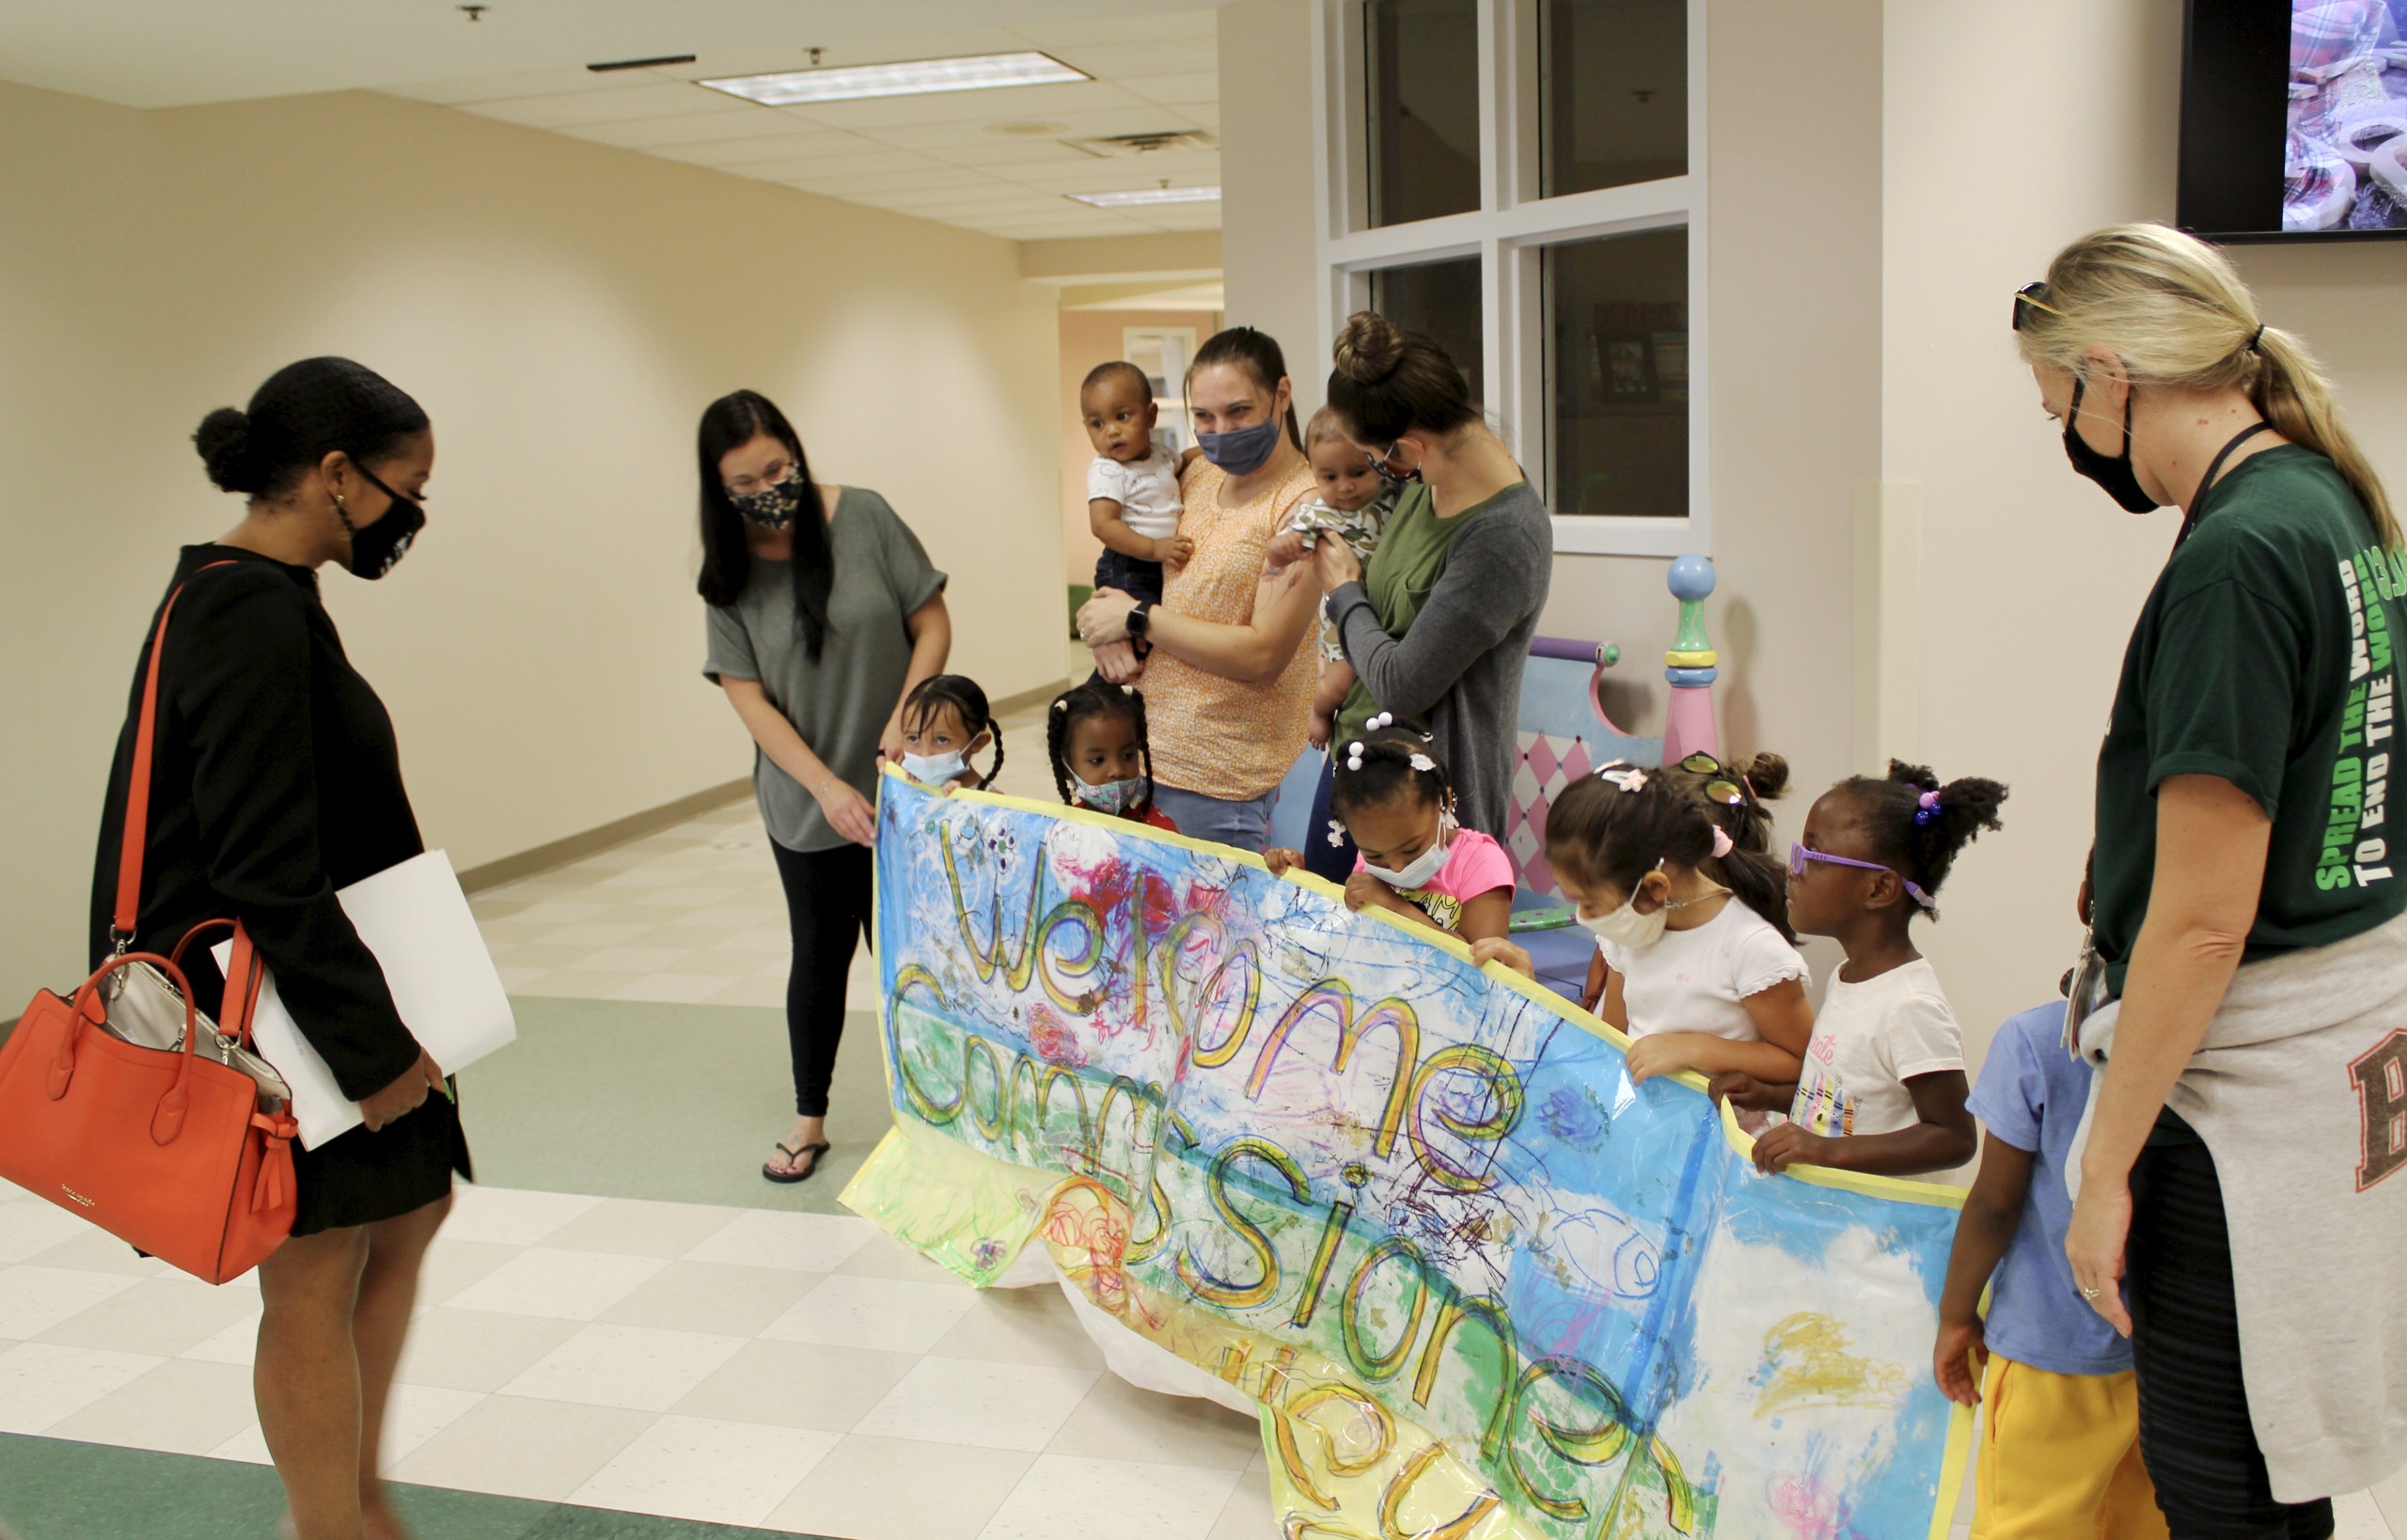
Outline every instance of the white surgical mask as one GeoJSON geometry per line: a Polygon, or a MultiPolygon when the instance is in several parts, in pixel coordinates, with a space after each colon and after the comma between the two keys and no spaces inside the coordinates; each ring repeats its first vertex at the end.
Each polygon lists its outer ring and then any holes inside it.
{"type": "Polygon", "coordinates": [[[1075,802],[1093,810],[1112,815],[1124,814],[1141,800],[1145,783],[1142,778],[1129,778],[1097,784],[1072,779],[1071,794],[1075,802]]]}
{"type": "Polygon", "coordinates": [[[1364,870],[1378,880],[1401,891],[1415,891],[1424,888],[1444,864],[1448,841],[1440,838],[1402,869],[1390,869],[1364,861],[1364,870]]]}
{"type": "Polygon", "coordinates": [[[935,786],[947,782],[963,774],[967,768],[967,757],[963,752],[953,751],[939,755],[920,755],[905,752],[902,757],[903,767],[911,778],[924,785],[935,786]]]}
{"type": "MultiPolygon", "coordinates": [[[[1672,912],[1728,892],[1718,887],[1707,893],[1688,901],[1664,901],[1651,912],[1642,914],[1635,909],[1635,890],[1630,899],[1613,912],[1595,919],[1581,919],[1581,923],[1601,941],[1630,951],[1644,950],[1656,944],[1665,933],[1672,912]]],[[[1664,862],[1659,861],[1655,870],[1660,870],[1664,862]]]]}
{"type": "Polygon", "coordinates": [[[1640,951],[1650,947],[1660,940],[1668,926],[1669,905],[1660,905],[1651,912],[1642,913],[1636,910],[1634,896],[1614,911],[1594,919],[1581,919],[1581,923],[1599,940],[1628,951],[1640,951]]]}

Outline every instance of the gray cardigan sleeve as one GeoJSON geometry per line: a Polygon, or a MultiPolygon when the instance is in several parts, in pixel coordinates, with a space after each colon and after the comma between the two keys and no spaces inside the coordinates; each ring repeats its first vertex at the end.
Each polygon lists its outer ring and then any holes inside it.
{"type": "Polygon", "coordinates": [[[1550,577],[1550,551],[1542,549],[1523,519],[1480,518],[1455,539],[1444,570],[1404,637],[1391,636],[1382,627],[1360,582],[1343,585],[1330,596],[1345,652],[1370,694],[1382,710],[1407,715],[1424,715],[1448,693],[1472,664],[1501,642],[1541,599],[1550,577]]]}

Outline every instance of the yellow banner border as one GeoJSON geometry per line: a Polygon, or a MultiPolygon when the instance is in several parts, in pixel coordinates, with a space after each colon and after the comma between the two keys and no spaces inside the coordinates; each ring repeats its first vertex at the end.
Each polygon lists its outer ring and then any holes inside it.
{"type": "MultiPolygon", "coordinates": [[[[937,795],[1079,823],[1268,871],[1261,857],[1250,852],[1156,827],[1132,819],[1066,804],[1050,804],[1005,794],[959,788],[939,792],[912,780],[896,763],[886,762],[881,773],[937,795]]],[[[1966,1189],[1944,1184],[1796,1164],[1780,1173],[1812,1185],[1893,1201],[1961,1210],[1966,1189]]],[[[1946,1540],[1960,1496],[1974,1422],[1974,1410],[1951,1402],[1950,1422],[1928,1540],[1946,1540]]],[[[1628,1035],[1530,978],[1494,962],[1479,967],[1485,976],[1625,1051],[1632,1041],[1628,1035]]],[[[1357,911],[1469,963],[1471,947],[1459,939],[1381,911],[1357,911]]],[[[1718,1108],[1727,1148],[1743,1158],[1751,1157],[1754,1139],[1738,1125],[1734,1110],[1724,1102],[1718,1108]]],[[[1298,868],[1282,878],[1342,904],[1343,888],[1298,868]]],[[[881,988],[879,1000],[881,1053],[885,1045],[889,1000],[881,988]]],[[[1703,1092],[1707,1078],[1691,1071],[1672,1077],[1703,1092]]],[[[872,923],[876,926],[878,892],[873,881],[872,923]]]]}

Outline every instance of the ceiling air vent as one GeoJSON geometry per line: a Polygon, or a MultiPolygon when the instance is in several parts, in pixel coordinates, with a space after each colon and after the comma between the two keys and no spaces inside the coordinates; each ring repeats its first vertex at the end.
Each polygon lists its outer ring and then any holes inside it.
{"type": "Polygon", "coordinates": [[[1199,130],[1185,129],[1147,132],[1065,142],[1091,154],[1107,158],[1130,158],[1161,151],[1211,151],[1217,149],[1217,139],[1209,134],[1199,130]]]}

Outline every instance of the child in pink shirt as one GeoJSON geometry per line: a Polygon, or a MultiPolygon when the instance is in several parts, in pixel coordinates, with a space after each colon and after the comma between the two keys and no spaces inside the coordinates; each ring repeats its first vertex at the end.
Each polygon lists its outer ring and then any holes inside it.
{"type": "MultiPolygon", "coordinates": [[[[1330,795],[1332,842],[1349,833],[1361,853],[1344,891],[1348,909],[1382,908],[1468,942],[1502,937],[1507,932],[1515,888],[1510,859],[1492,836],[1459,827],[1454,814],[1454,794],[1443,769],[1424,741],[1374,718],[1362,737],[1332,747],[1336,762],[1330,795]]],[[[1305,866],[1301,853],[1276,848],[1265,852],[1265,861],[1275,874],[1305,866]]]]}

